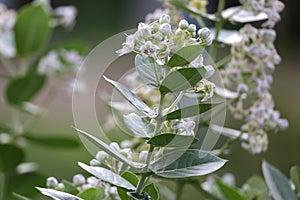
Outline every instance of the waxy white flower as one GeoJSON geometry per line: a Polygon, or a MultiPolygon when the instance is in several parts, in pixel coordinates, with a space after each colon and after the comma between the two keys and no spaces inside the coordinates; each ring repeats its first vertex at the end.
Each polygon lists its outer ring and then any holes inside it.
{"type": "Polygon", "coordinates": [[[61,25],[66,28],[72,27],[74,25],[77,13],[77,9],[73,6],[61,6],[57,8],[53,11],[53,12],[56,19],[56,23],[57,25],[61,25]]]}

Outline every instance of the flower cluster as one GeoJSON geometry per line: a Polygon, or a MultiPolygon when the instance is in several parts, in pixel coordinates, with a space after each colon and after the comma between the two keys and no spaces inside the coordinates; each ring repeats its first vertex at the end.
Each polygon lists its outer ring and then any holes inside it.
{"type": "Polygon", "coordinates": [[[114,186],[110,186],[112,185],[103,182],[99,179],[93,176],[86,178],[81,174],[77,174],[73,176],[72,183],[70,183],[66,181],[59,182],[55,177],[49,177],[46,182],[47,188],[54,189],[60,191],[65,191],[65,190],[68,186],[68,184],[72,184],[77,190],[78,194],[90,188],[94,188],[98,189],[100,188],[104,188],[105,196],[105,197],[109,199],[113,199],[117,200],[120,199],[117,192],[117,188],[114,186]]]}
{"type": "Polygon", "coordinates": [[[11,58],[15,56],[16,52],[15,47],[15,41],[13,32],[13,28],[16,20],[17,15],[15,11],[7,9],[7,8],[4,4],[0,3],[0,54],[5,57],[7,58],[11,58]]]}
{"type": "Polygon", "coordinates": [[[210,45],[213,39],[208,29],[200,29],[199,32],[200,37],[195,38],[196,34],[196,27],[194,24],[190,24],[185,20],[181,20],[176,27],[172,27],[170,23],[171,21],[169,15],[164,14],[158,19],[160,20],[155,21],[150,24],[140,23],[137,31],[133,34],[127,36],[126,41],[123,45],[123,48],[117,51],[120,56],[132,52],[143,55],[145,57],[149,57],[155,60],[159,64],[165,64],[170,54],[174,53],[182,47],[194,44],[202,43],[208,45],[210,45]]]}
{"type": "MultiPolygon", "coordinates": [[[[17,18],[17,14],[15,10],[10,10],[2,3],[0,3],[0,54],[7,58],[12,58],[16,56],[15,38],[13,29],[17,18]]],[[[70,28],[74,25],[77,12],[76,8],[73,6],[63,6],[52,9],[51,5],[49,0],[37,0],[33,2],[36,5],[42,5],[49,13],[52,17],[51,22],[54,27],[58,26],[62,26],[66,28],[70,28]]]]}
{"type": "Polygon", "coordinates": [[[262,25],[265,27],[273,28],[276,24],[281,18],[279,13],[283,11],[284,7],[284,5],[281,1],[277,0],[240,0],[240,3],[247,9],[257,14],[261,12],[266,13],[268,16],[268,20],[262,25]]]}
{"type": "Polygon", "coordinates": [[[237,119],[245,119],[246,124],[242,128],[242,130],[248,133],[248,138],[242,146],[250,150],[255,154],[266,150],[268,142],[267,139],[266,131],[274,131],[283,130],[288,127],[288,123],[285,119],[281,119],[279,112],[274,110],[274,103],[271,95],[269,91],[273,79],[272,74],[276,65],[280,63],[281,59],[276,50],[273,44],[276,36],[274,30],[264,29],[257,29],[249,25],[247,25],[239,31],[242,38],[241,42],[233,44],[231,51],[232,57],[231,61],[227,64],[226,68],[222,72],[224,76],[225,85],[230,88],[238,92],[238,97],[232,100],[229,108],[237,119]],[[251,107],[247,106],[247,102],[249,106],[249,100],[251,107]]]}

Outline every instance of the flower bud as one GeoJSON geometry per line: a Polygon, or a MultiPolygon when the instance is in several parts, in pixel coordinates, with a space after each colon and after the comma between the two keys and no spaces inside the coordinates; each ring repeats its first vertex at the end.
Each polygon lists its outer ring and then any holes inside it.
{"type": "Polygon", "coordinates": [[[90,162],[90,166],[99,166],[101,164],[98,160],[94,159],[93,158],[90,162]]]}
{"type": "Polygon", "coordinates": [[[170,16],[165,14],[161,16],[159,20],[160,25],[161,24],[168,23],[169,25],[170,21],[170,16]]]}
{"type": "Polygon", "coordinates": [[[60,191],[64,191],[65,189],[65,185],[63,183],[59,183],[55,189],[60,191]]]}
{"type": "Polygon", "coordinates": [[[198,30],[198,34],[201,39],[205,39],[209,38],[211,34],[210,30],[206,27],[202,28],[198,30]]]}
{"type": "Polygon", "coordinates": [[[110,148],[118,152],[120,151],[120,148],[118,144],[119,143],[113,142],[109,145],[110,148]]]}
{"type": "Polygon", "coordinates": [[[184,19],[180,21],[179,24],[179,28],[183,30],[185,30],[189,27],[189,23],[185,20],[184,19]]]}
{"type": "Polygon", "coordinates": [[[78,175],[74,175],[73,178],[73,184],[76,186],[80,186],[84,184],[85,182],[85,177],[81,174],[76,174],[78,175]]]}
{"type": "Polygon", "coordinates": [[[192,24],[191,23],[188,27],[188,31],[191,33],[197,32],[196,31],[196,25],[192,24]]]}
{"type": "Polygon", "coordinates": [[[106,158],[107,160],[108,154],[106,152],[102,151],[98,151],[97,155],[96,153],[96,158],[99,162],[103,162],[106,158]]]}
{"type": "Polygon", "coordinates": [[[140,161],[145,163],[147,159],[148,155],[148,151],[141,151],[139,155],[139,159],[140,161]]]}
{"type": "Polygon", "coordinates": [[[165,23],[161,25],[160,26],[159,31],[165,35],[170,35],[172,31],[171,29],[171,25],[169,24],[165,23]]]}
{"type": "Polygon", "coordinates": [[[46,184],[48,188],[56,188],[58,186],[58,182],[56,178],[54,177],[50,177],[48,178],[47,179],[46,184]]]}

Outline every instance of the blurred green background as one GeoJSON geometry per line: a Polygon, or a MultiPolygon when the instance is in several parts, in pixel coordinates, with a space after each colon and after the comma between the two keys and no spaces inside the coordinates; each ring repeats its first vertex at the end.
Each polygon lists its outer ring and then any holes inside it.
{"type": "MultiPolygon", "coordinates": [[[[299,155],[300,149],[300,125],[299,121],[300,117],[300,110],[299,106],[300,98],[300,70],[299,66],[300,60],[300,19],[299,15],[300,1],[290,0],[285,0],[286,8],[282,16],[282,20],[276,28],[278,31],[278,35],[276,43],[277,48],[283,59],[282,63],[276,68],[272,90],[276,104],[276,109],[280,110],[282,116],[288,118],[290,123],[290,128],[285,132],[276,134],[270,133],[269,136],[270,143],[268,152],[258,156],[252,156],[241,148],[239,144],[234,145],[232,153],[225,157],[230,160],[220,172],[233,172],[238,178],[237,182],[239,185],[254,173],[261,174],[261,160],[265,159],[276,166],[286,174],[289,174],[289,168],[293,165],[300,165],[300,159],[299,155]]],[[[59,0],[52,0],[54,6],[71,4],[76,6],[78,10],[78,16],[76,25],[71,33],[61,29],[55,32],[52,39],[53,42],[68,40],[77,40],[86,42],[92,47],[109,37],[120,32],[130,29],[135,28],[138,22],[143,21],[144,16],[161,5],[154,0],[87,0],[83,1],[59,0]]],[[[91,155],[83,148],[75,150],[49,149],[38,146],[30,146],[27,150],[28,160],[39,163],[40,169],[47,174],[61,178],[71,179],[73,174],[78,173],[83,171],[76,165],[77,161],[87,162],[91,159],[91,155]]],[[[71,102],[71,97],[66,95],[62,90],[52,104],[47,117],[37,123],[33,131],[34,134],[66,134],[75,137],[76,139],[77,135],[71,126],[73,125],[71,102]]],[[[0,113],[1,122],[7,121],[6,115],[5,102],[2,95],[0,109],[0,113]]],[[[7,0],[6,2],[10,7],[19,6],[26,2],[22,0],[7,0]]],[[[217,0],[210,1],[213,10],[217,0]]],[[[5,86],[3,81],[0,81],[0,91],[5,86]]],[[[234,5],[236,1],[227,1],[228,5],[234,5]]],[[[102,114],[103,110],[97,110],[102,114]]]]}

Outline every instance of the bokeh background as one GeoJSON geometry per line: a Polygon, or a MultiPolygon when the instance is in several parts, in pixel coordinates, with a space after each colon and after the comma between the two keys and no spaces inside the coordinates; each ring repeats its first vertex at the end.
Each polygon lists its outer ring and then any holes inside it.
{"type": "MultiPolygon", "coordinates": [[[[294,165],[300,165],[300,105],[300,27],[300,1],[294,0],[284,0],[286,8],[282,15],[282,20],[277,26],[278,35],[276,43],[277,48],[283,59],[282,63],[276,68],[272,90],[276,104],[276,108],[281,112],[282,116],[289,119],[290,126],[288,130],[284,132],[276,134],[270,133],[269,136],[270,143],[268,152],[258,156],[252,156],[241,148],[239,144],[234,145],[231,154],[225,157],[230,160],[220,172],[231,172],[235,174],[237,178],[237,184],[240,185],[253,174],[261,174],[261,163],[262,159],[266,159],[281,170],[287,175],[289,174],[289,168],[294,165]]],[[[137,27],[138,22],[142,21],[145,15],[161,5],[160,3],[154,0],[86,0],[82,1],[62,0],[52,0],[54,6],[71,4],[76,6],[78,10],[77,22],[72,32],[67,32],[61,28],[54,33],[52,40],[53,43],[60,41],[69,40],[83,41],[89,44],[91,48],[107,38],[120,32],[137,27]]],[[[91,159],[91,155],[83,148],[68,150],[43,148],[39,146],[30,146],[27,150],[27,157],[29,161],[34,161],[38,163],[42,171],[49,175],[55,176],[61,179],[71,179],[73,174],[83,172],[77,165],[77,161],[87,162],[91,159]]],[[[36,124],[33,130],[34,134],[65,134],[75,138],[79,138],[72,127],[73,123],[71,104],[71,97],[67,95],[61,87],[61,91],[52,104],[47,117],[39,121],[36,124]]],[[[3,96],[1,96],[0,103],[0,116],[1,122],[7,121],[6,115],[5,102],[3,96]]],[[[11,8],[18,8],[23,4],[27,2],[23,0],[6,0],[5,2],[11,8]]],[[[214,10],[218,0],[209,0],[210,4],[210,9],[214,10]]],[[[99,106],[98,112],[104,117],[106,111],[99,106]]],[[[227,5],[235,5],[238,1],[227,1],[227,5]]],[[[0,82],[0,87],[1,91],[5,86],[5,82],[0,82]]],[[[229,116],[228,121],[231,121],[229,116]]]]}

